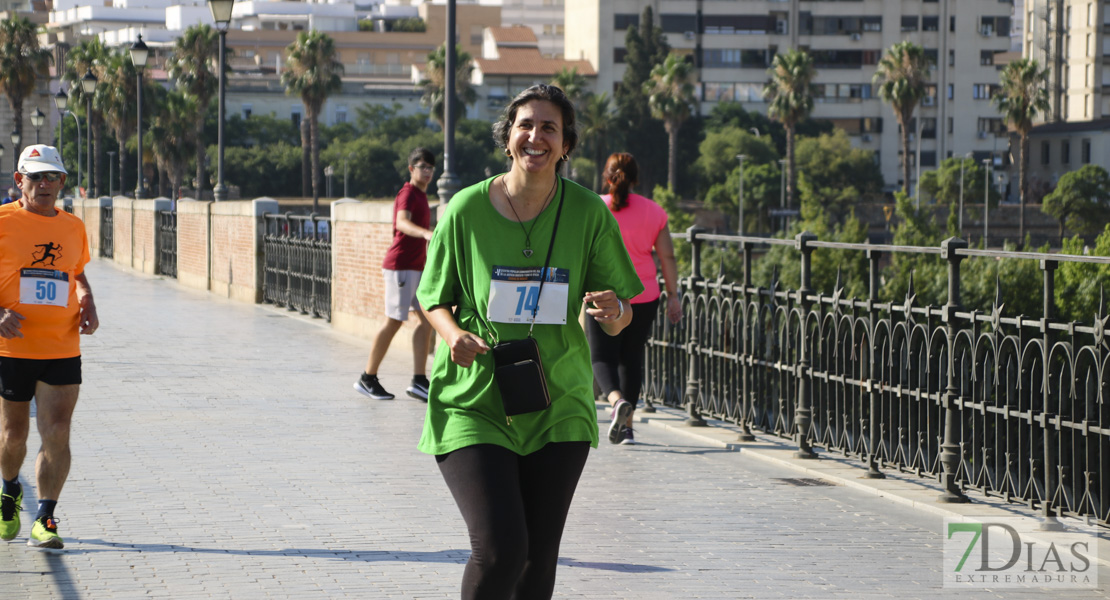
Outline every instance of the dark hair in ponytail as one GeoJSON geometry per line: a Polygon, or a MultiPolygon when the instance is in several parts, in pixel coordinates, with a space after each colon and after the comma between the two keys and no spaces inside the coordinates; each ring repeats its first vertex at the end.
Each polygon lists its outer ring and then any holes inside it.
{"type": "Polygon", "coordinates": [[[609,187],[609,191],[612,196],[611,211],[616,212],[627,206],[629,194],[632,187],[638,184],[638,166],[633,156],[628,153],[618,152],[612,154],[605,163],[604,178],[609,187]]]}

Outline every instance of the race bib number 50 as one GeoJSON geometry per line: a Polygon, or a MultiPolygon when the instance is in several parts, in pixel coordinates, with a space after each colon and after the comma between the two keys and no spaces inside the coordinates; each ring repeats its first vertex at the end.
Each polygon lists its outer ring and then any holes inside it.
{"type": "Polygon", "coordinates": [[[569,287],[569,270],[556,268],[543,269],[539,267],[512,267],[494,266],[492,274],[487,317],[491,322],[510,323],[531,323],[534,310],[537,324],[566,324],[569,287]],[[541,293],[540,284],[541,271],[544,271],[544,281],[541,293]]]}
{"type": "Polygon", "coordinates": [[[62,307],[67,306],[70,287],[69,274],[59,270],[23,268],[20,275],[20,300],[21,304],[46,305],[62,307]]]}

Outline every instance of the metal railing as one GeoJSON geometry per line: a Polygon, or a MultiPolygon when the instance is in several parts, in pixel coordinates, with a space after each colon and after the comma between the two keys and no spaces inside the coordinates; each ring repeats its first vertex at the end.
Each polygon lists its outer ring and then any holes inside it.
{"type": "Polygon", "coordinates": [[[100,232],[99,253],[102,258],[112,258],[114,249],[113,238],[113,206],[106,206],[101,208],[100,213],[100,232]]]}
{"type": "Polygon", "coordinates": [[[882,478],[886,468],[935,478],[946,486],[940,502],[967,502],[966,489],[1036,507],[1050,526],[1058,515],[1088,517],[1103,527],[1110,526],[1110,320],[1104,304],[1089,324],[1067,323],[1055,319],[1055,271],[1062,261],[1110,264],[1110,258],[968,249],[965,241],[952,237],[937,248],[819,242],[808,232],[790,240],[702,234],[693,229],[685,235],[692,245],[692,275],[682,281],[683,320],[675,327],[664,318],[666,302],[660,302],[645,365],[645,400],[686,409],[688,425],[704,425],[703,415],[739,425],[741,441],[750,441],[752,429],[795,440],[798,457],[815,458],[814,447],[859,459],[867,477],[882,478]],[[996,288],[992,311],[970,311],[961,306],[960,262],[972,259],[1039,261],[1043,276],[1043,315],[1002,317],[1002,292],[996,288]],[[911,285],[903,302],[879,301],[879,260],[894,253],[935,254],[947,263],[948,297],[946,305],[918,305],[911,285]],[[842,285],[827,294],[811,289],[812,254],[816,248],[864,252],[871,264],[867,299],[844,298],[842,285]],[[798,252],[802,277],[799,291],[751,285],[753,249],[760,244],[792,245],[798,252]],[[705,241],[738,246],[743,255],[744,281],[706,280],[701,276],[701,254],[705,241]]]}
{"type": "Polygon", "coordinates": [[[264,301],[331,321],[331,257],[330,218],[315,216],[283,215],[267,213],[264,217],[266,230],[264,241],[265,262],[264,301]]]}
{"type": "Polygon", "coordinates": [[[159,253],[159,274],[177,278],[177,214],[175,210],[158,211],[159,233],[158,237],[159,253]]]}

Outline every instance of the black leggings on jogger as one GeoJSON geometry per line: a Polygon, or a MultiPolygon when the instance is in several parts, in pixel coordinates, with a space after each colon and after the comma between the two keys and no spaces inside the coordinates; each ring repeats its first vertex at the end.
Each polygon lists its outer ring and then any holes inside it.
{"type": "Polygon", "coordinates": [[[560,541],[575,489],[584,467],[590,447],[589,442],[563,442],[548,444],[532,454],[521,456],[503,447],[487,444],[470,446],[436,457],[438,465],[467,525],[472,547],[472,554],[464,570],[461,597],[465,600],[509,599],[526,600],[552,598],[560,541]]]}
{"type": "Polygon", "coordinates": [[[631,403],[633,407],[637,406],[642,386],[645,345],[650,335],[659,302],[659,298],[646,303],[632,304],[633,317],[631,323],[616,336],[610,336],[603,331],[595,319],[587,318],[587,332],[591,350],[591,357],[595,378],[602,393],[606,395],[615,390],[620,390],[623,398],[631,403]]]}

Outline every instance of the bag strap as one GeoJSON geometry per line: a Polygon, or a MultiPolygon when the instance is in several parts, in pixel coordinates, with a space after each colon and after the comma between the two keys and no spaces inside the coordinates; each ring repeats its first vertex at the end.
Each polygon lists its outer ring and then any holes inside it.
{"type": "Polygon", "coordinates": [[[542,290],[549,266],[562,209],[565,195],[565,181],[562,177],[557,175],[560,181],[561,190],[560,197],[548,251],[543,269],[540,274],[540,286],[537,295],[537,299],[532,311],[532,319],[527,337],[531,337],[538,311],[539,300],[542,295],[542,290]]]}

